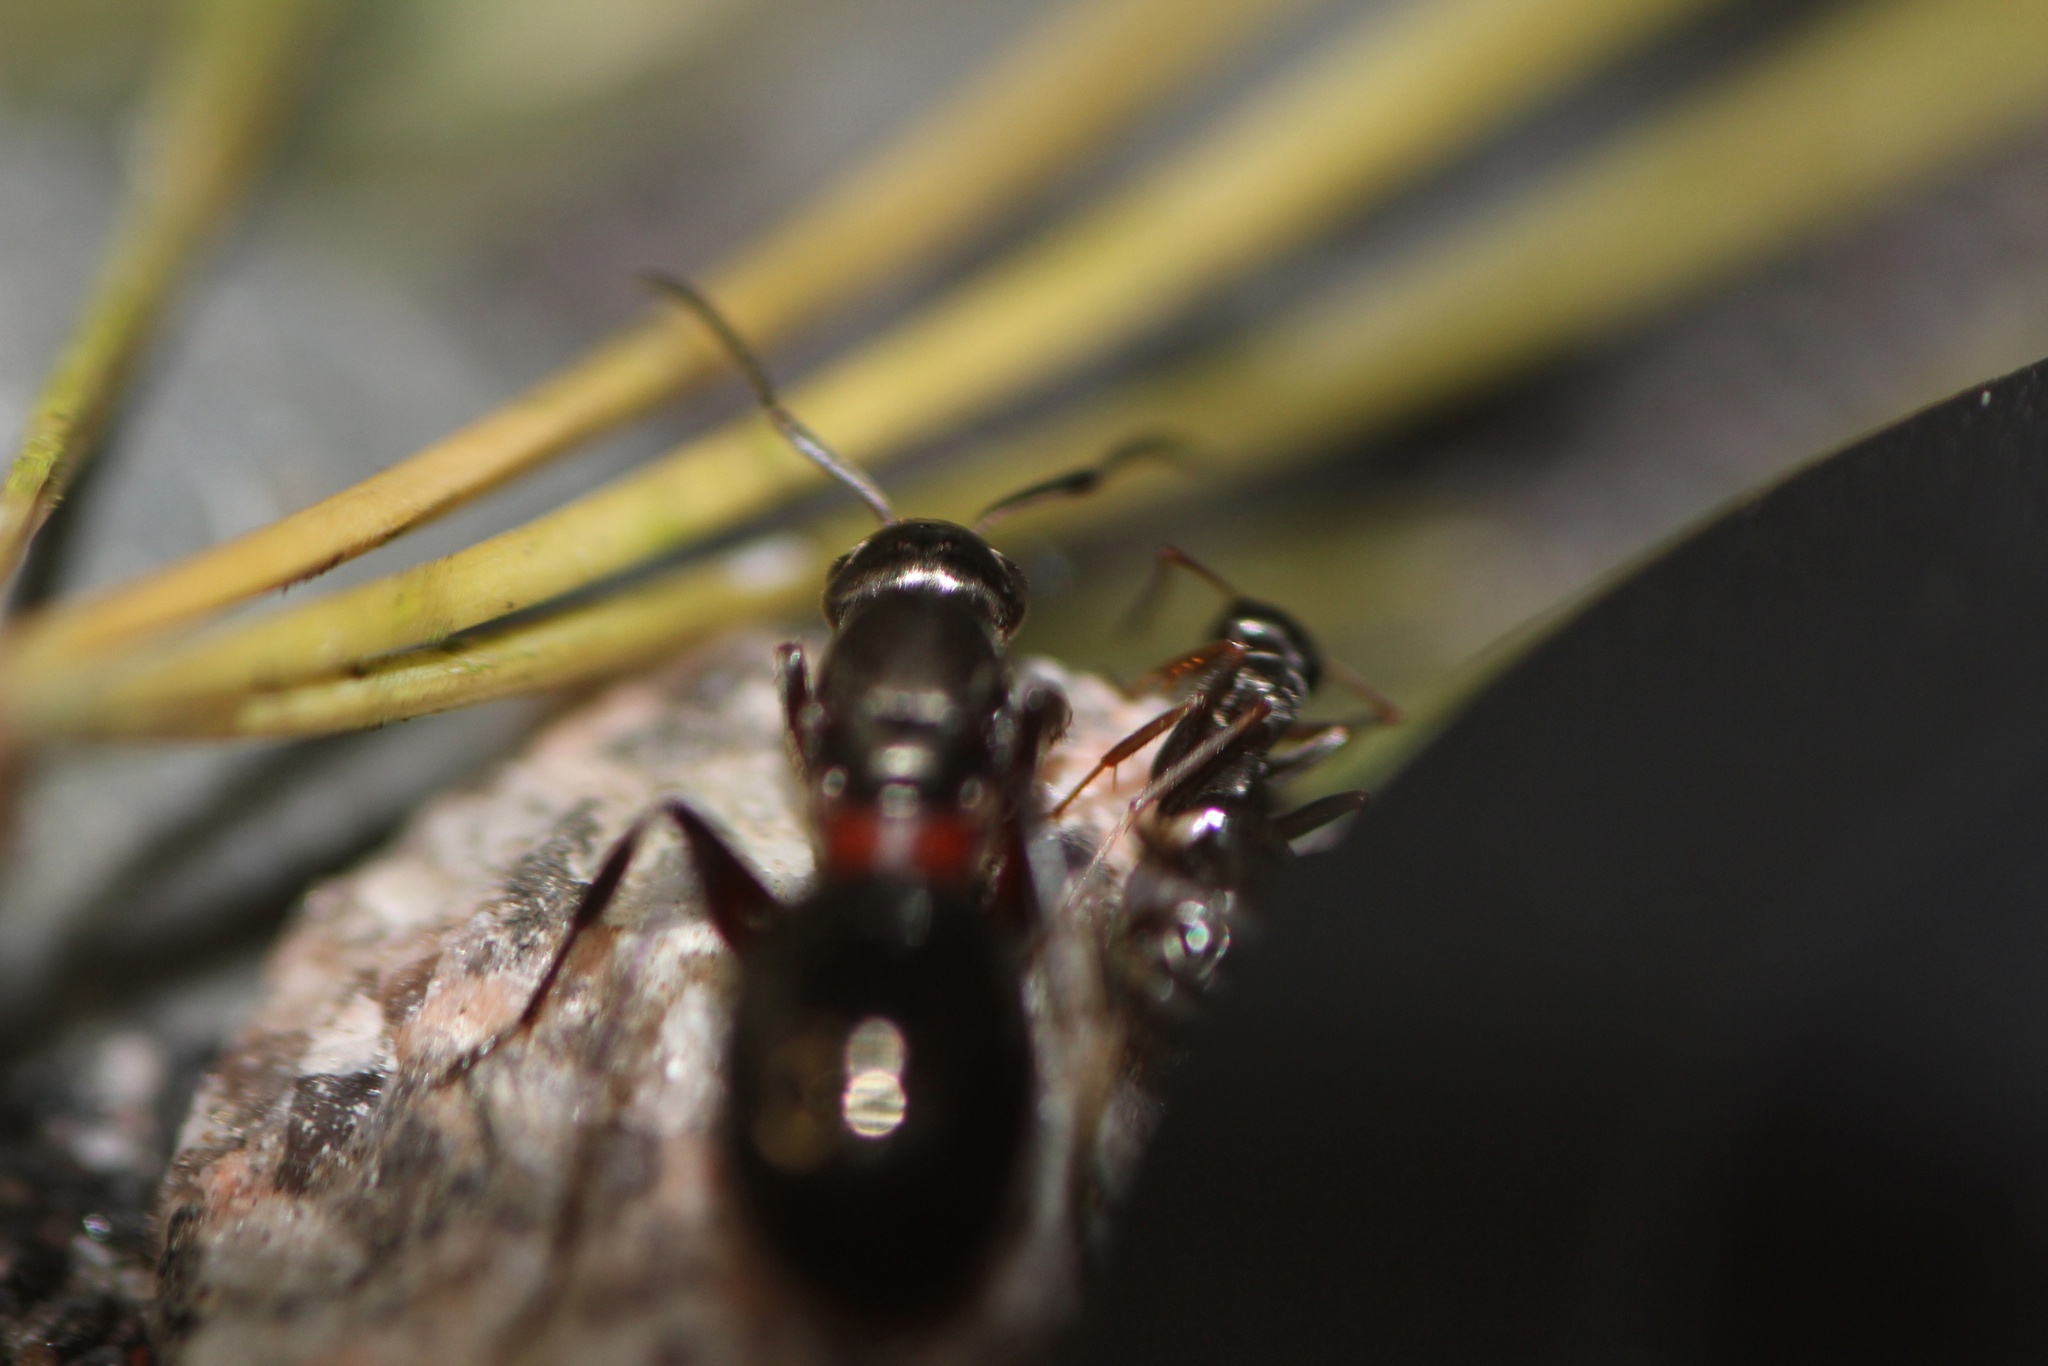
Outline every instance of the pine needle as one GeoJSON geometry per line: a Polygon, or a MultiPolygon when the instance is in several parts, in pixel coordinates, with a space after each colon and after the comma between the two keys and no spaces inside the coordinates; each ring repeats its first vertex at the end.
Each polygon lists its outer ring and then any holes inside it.
{"type": "Polygon", "coordinates": [[[36,399],[17,454],[0,489],[0,585],[12,577],[30,542],[98,441],[167,302],[197,252],[240,199],[280,124],[325,6],[320,0],[188,0],[143,113],[127,195],[100,273],[73,333],[36,399]]]}
{"type": "MultiPolygon", "coordinates": [[[[759,345],[767,344],[859,293],[959,244],[1103,141],[1115,128],[1197,75],[1300,0],[1071,0],[978,80],[736,263],[709,278],[719,302],[759,345]]],[[[20,648],[51,660],[76,657],[324,572],[501,485],[550,457],[657,406],[723,369],[724,359],[690,322],[663,308],[509,403],[391,469],[286,518],[30,623],[20,648]]]]}
{"type": "MultiPolygon", "coordinates": [[[[2017,12],[2003,0],[1891,0],[1830,15],[1729,83],[1622,137],[1486,220],[1264,327],[1249,339],[1107,398],[958,472],[913,504],[958,512],[1082,460],[1133,431],[1169,426],[1204,438],[1204,474],[1216,483],[1265,476],[1333,441],[1492,375],[1610,332],[1982,149],[2048,110],[2048,11],[2017,12]]],[[[365,725],[616,671],[741,616],[786,606],[816,592],[825,556],[857,535],[858,522],[844,521],[731,558],[682,569],[630,594],[533,623],[375,663],[356,676],[267,693],[183,694],[147,686],[95,707],[41,694],[29,715],[38,730],[71,734],[300,734],[365,725]]],[[[1183,488],[1167,473],[1134,476],[1062,511],[1062,532],[1094,524],[1183,488]]]]}
{"type": "MultiPolygon", "coordinates": [[[[1158,323],[1202,292],[1312,236],[1342,213],[1468,145],[1503,118],[1701,0],[1458,0],[1369,17],[1181,155],[791,395],[807,422],[855,459],[882,460],[974,413],[1044,382],[1158,323]]],[[[130,669],[119,694],[136,705],[270,688],[353,667],[398,649],[441,638],[558,596],[735,524],[812,485],[818,477],[751,418],[731,425],[565,508],[459,553],[227,632],[138,672],[130,669]]],[[[96,691],[24,648],[14,670],[16,696],[64,694],[68,711],[96,691]]]]}

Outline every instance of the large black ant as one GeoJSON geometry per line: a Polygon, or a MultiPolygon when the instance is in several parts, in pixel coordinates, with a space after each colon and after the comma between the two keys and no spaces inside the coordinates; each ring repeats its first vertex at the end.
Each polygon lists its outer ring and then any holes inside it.
{"type": "Polygon", "coordinates": [[[785,907],[689,804],[669,798],[633,824],[608,851],[518,1022],[475,1056],[479,1058],[538,1016],[577,939],[609,906],[651,821],[668,819],[688,842],[714,925],[741,958],[741,985],[727,1049],[724,1148],[736,1188],[759,1240],[797,1283],[840,1312],[869,1322],[912,1322],[945,1309],[975,1282],[1016,1202],[1015,1184],[1034,1108],[1035,1074],[1022,997],[1023,941],[1042,911],[1031,855],[1038,765],[1069,719],[1066,699],[1054,686],[1013,681],[1004,651],[1027,609],[1025,576],[981,535],[995,520],[1036,502],[1088,493],[1115,465],[1171,445],[1152,437],[1123,445],[1097,464],[1026,488],[987,509],[974,525],[897,517],[882,492],[783,407],[761,362],[716,308],[688,284],[659,278],[651,282],[704,321],[733,356],[765,414],[791,444],[869,504],[883,524],[830,567],[822,602],[832,637],[816,672],[800,642],[779,650],[782,702],[808,799],[817,856],[817,885],[798,904],[785,907]]]}
{"type": "Polygon", "coordinates": [[[1136,865],[1126,881],[1108,956],[1126,981],[1159,1007],[1176,1008],[1211,984],[1243,916],[1246,887],[1290,855],[1290,844],[1362,807],[1370,799],[1362,790],[1333,794],[1286,813],[1274,813],[1273,782],[1324,759],[1347,743],[1359,725],[1398,721],[1398,708],[1358,676],[1322,655],[1309,632],[1287,612],[1244,595],[1212,570],[1173,546],[1160,550],[1140,607],[1154,599],[1168,569],[1181,568],[1205,580],[1227,598],[1208,643],[1139,679],[1131,692],[1188,688],[1185,699],[1113,746],[1050,813],[1057,817],[1098,775],[1129,759],[1164,732],[1148,781],[1077,884],[1084,886],[1120,837],[1135,824],[1140,847],[1136,865]],[[1362,721],[1306,722],[1300,713],[1327,673],[1366,701],[1371,711],[1362,721]]]}

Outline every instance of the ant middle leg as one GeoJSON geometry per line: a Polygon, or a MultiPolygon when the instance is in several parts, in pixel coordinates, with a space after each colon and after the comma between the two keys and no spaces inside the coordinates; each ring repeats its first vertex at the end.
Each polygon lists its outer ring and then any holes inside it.
{"type": "Polygon", "coordinates": [[[1300,738],[1303,742],[1295,748],[1273,756],[1269,762],[1267,777],[1278,779],[1314,766],[1341,750],[1356,735],[1356,725],[1348,722],[1331,722],[1304,727],[1299,735],[1290,732],[1289,738],[1300,738]]]}

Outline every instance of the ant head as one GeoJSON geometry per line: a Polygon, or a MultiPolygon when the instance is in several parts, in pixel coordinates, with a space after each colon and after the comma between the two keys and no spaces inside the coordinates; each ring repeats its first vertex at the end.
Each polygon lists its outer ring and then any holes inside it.
{"type": "Polygon", "coordinates": [[[969,528],[945,521],[913,519],[888,523],[837,560],[828,574],[823,603],[824,617],[836,630],[851,610],[887,592],[918,591],[966,597],[978,602],[997,638],[1007,641],[1024,618],[1027,599],[1026,582],[1019,568],[969,528]]]}
{"type": "Polygon", "coordinates": [[[1309,632],[1291,615],[1270,604],[1239,596],[1230,602],[1219,618],[1213,632],[1214,638],[1240,640],[1250,651],[1273,654],[1287,660],[1299,671],[1307,688],[1312,691],[1320,684],[1323,667],[1320,652],[1309,632]]]}

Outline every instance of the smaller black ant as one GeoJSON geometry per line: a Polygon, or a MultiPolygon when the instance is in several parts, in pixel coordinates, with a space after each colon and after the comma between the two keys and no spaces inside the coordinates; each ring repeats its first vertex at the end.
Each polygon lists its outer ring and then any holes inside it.
{"type": "Polygon", "coordinates": [[[1083,887],[1122,834],[1135,825],[1140,844],[1139,860],[1126,881],[1110,956],[1127,981],[1158,1006],[1174,1008],[1210,986],[1244,915],[1246,889],[1257,877],[1291,855],[1290,843],[1364,806],[1370,798],[1363,790],[1333,794],[1281,815],[1273,812],[1272,783],[1336,753],[1363,724],[1388,724],[1399,720],[1398,708],[1356,674],[1323,657],[1309,633],[1288,612],[1245,596],[1212,570],[1174,547],[1161,548],[1139,610],[1154,599],[1172,567],[1196,574],[1228,599],[1208,643],[1134,682],[1133,694],[1193,686],[1184,700],[1113,746],[1052,811],[1056,817],[1099,775],[1128,759],[1165,732],[1148,781],[1077,884],[1083,887]],[[1305,722],[1301,710],[1326,673],[1362,698],[1371,710],[1365,718],[1340,722],[1305,722]]]}
{"type": "Polygon", "coordinates": [[[710,327],[749,381],[760,408],[790,444],[863,499],[883,523],[828,571],[822,611],[834,633],[816,673],[801,642],[780,648],[781,695],[817,845],[817,885],[797,904],[785,907],[689,804],[670,798],[636,821],[612,846],[573,914],[566,934],[510,1035],[540,1013],[578,936],[606,911],[650,822],[669,820],[688,842],[714,925],[741,959],[741,987],[727,1050],[723,1146],[740,1200],[760,1241],[795,1282],[846,1317],[886,1326],[935,1317],[974,1285],[1017,1201],[1016,1178],[1035,1106],[1035,1072],[1022,995],[1024,942],[1043,904],[1029,849],[1040,819],[1035,780],[1044,753],[1067,725],[1068,705],[1056,687],[1013,681],[1005,651],[1027,608],[1025,577],[982,536],[995,521],[1031,505],[1091,492],[1112,469],[1140,455],[1171,452],[1172,443],[1151,437],[1118,447],[1096,465],[1030,486],[994,504],[972,525],[897,517],[883,493],[784,408],[762,364],[717,308],[688,284],[659,278],[652,283],[710,327]]]}

